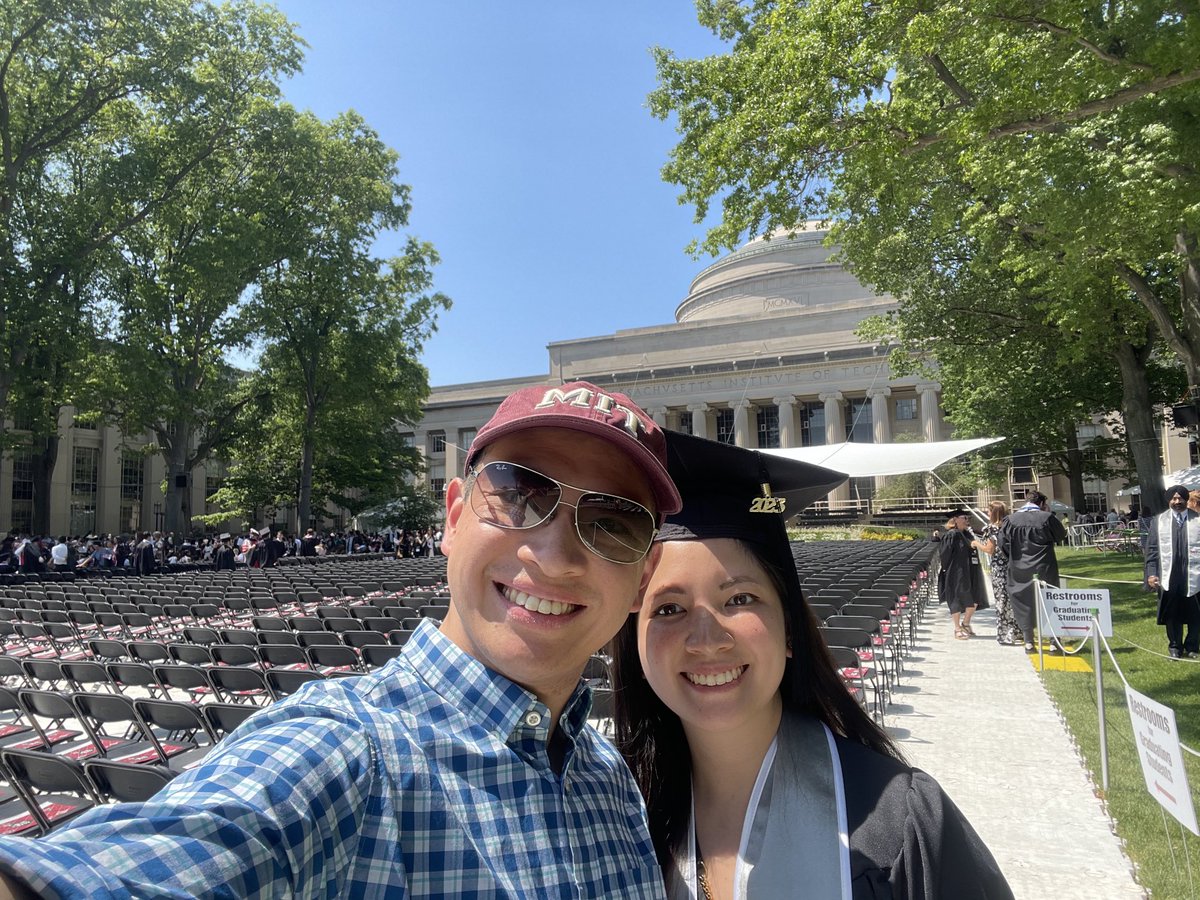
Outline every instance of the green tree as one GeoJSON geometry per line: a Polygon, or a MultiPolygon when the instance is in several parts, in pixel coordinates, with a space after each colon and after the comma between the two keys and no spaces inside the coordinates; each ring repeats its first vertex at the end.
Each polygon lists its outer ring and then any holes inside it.
{"type": "MultiPolygon", "coordinates": [[[[298,40],[278,11],[239,0],[221,5],[174,0],[13,0],[0,8],[0,423],[14,402],[23,415],[35,415],[36,468],[50,476],[57,445],[57,418],[81,359],[91,348],[91,285],[99,260],[118,238],[172,198],[188,175],[207,158],[231,147],[235,122],[248,99],[275,92],[278,76],[296,71],[300,55],[298,40]]],[[[35,493],[35,520],[44,519],[49,500],[48,489],[35,493]]]]}
{"type": "Polygon", "coordinates": [[[860,251],[890,227],[931,228],[947,256],[926,258],[926,268],[956,274],[953,236],[986,247],[998,269],[1038,303],[1041,320],[1052,325],[1107,328],[1129,395],[1123,408],[1140,475],[1150,479],[1152,421],[1133,395],[1145,395],[1138,381],[1155,348],[1142,325],[1147,316],[1196,384],[1197,347],[1196,206],[1200,37],[1189,16],[1167,3],[1133,6],[1051,2],[1032,5],[990,0],[963,5],[876,3],[705,0],[699,4],[701,20],[734,44],[729,55],[686,61],[657,50],[660,87],[650,98],[656,115],[676,115],[681,139],[664,171],[703,218],[717,199],[724,219],[697,245],[711,251],[736,244],[743,234],[797,228],[806,218],[832,215],[851,262],[865,269],[860,251]],[[1122,308],[1131,300],[1141,304],[1141,318],[1122,308]],[[1120,279],[1127,296],[1117,297],[1110,282],[1120,279]]]}
{"type": "Polygon", "coordinates": [[[397,182],[397,157],[357,115],[347,112],[326,126],[314,119],[306,123],[310,137],[296,157],[297,171],[310,171],[313,191],[305,200],[301,217],[307,229],[284,261],[270,268],[259,282],[260,300],[250,312],[258,334],[270,347],[265,357],[280,390],[298,392],[299,482],[295,502],[301,526],[312,520],[318,457],[324,453],[329,496],[350,507],[356,492],[365,491],[372,502],[388,488],[370,482],[370,472],[378,465],[386,483],[397,470],[412,470],[396,444],[395,425],[420,419],[420,404],[428,393],[427,373],[416,361],[424,342],[435,328],[437,312],[450,306],[447,297],[432,291],[432,267],[439,261],[432,246],[409,237],[402,254],[384,262],[371,255],[371,245],[382,231],[406,224],[410,207],[408,187],[397,182]],[[363,443],[357,448],[342,430],[356,414],[363,443]]]}

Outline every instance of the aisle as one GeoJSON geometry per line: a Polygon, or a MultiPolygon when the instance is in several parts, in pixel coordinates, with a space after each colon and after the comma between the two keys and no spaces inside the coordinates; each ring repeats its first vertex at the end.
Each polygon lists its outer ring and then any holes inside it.
{"type": "Polygon", "coordinates": [[[917,648],[885,723],[911,762],[934,776],[973,824],[996,857],[1018,900],[1053,900],[1141,898],[1146,894],[1133,880],[1130,866],[1065,728],[1023,649],[996,643],[992,611],[981,612],[973,621],[978,636],[968,641],[954,640],[946,607],[932,605],[919,629],[917,648]]]}

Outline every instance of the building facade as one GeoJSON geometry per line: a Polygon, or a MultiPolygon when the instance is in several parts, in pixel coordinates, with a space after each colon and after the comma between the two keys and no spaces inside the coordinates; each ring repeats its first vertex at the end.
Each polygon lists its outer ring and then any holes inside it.
{"type": "MultiPolygon", "coordinates": [[[[863,319],[895,310],[895,298],[873,293],[832,257],[836,251],[823,244],[828,232],[814,224],[794,236],[753,240],[700,272],[677,307],[674,323],[591,337],[565,339],[548,344],[548,371],[531,376],[434,388],[411,441],[425,456],[428,489],[440,497],[448,480],[463,475],[464,452],[506,395],[525,385],[585,380],[629,395],[665,427],[753,448],[795,447],[846,441],[888,443],[898,440],[944,441],[955,437],[940,405],[941,384],[915,376],[894,376],[888,366],[886,348],[860,341],[854,332],[863,319]]],[[[1071,498],[1065,477],[1047,478],[1029,467],[1013,465],[1009,497],[1036,488],[1067,503],[1071,498]]],[[[831,494],[825,504],[831,511],[849,506],[865,511],[878,484],[876,479],[854,479],[831,494]]],[[[1177,430],[1162,428],[1164,472],[1195,462],[1196,446],[1177,430]]],[[[1118,494],[1126,483],[1091,481],[1085,485],[1089,509],[1129,508],[1129,497],[1118,494]]],[[[1080,442],[1109,433],[1106,425],[1083,426],[1080,442]]]]}

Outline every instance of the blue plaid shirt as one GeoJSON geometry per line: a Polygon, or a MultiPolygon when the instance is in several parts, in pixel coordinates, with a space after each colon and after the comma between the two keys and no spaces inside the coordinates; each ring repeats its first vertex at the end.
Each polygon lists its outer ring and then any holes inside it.
{"type": "Polygon", "coordinates": [[[591,696],[581,684],[559,720],[567,754],[559,776],[547,755],[549,710],[531,694],[462,652],[430,623],[423,623],[399,657],[371,676],[313,683],[242,724],[202,765],[180,776],[148,803],[101,806],[43,839],[0,839],[0,866],[47,896],[70,898],[176,897],[281,898],[286,897],[661,898],[663,889],[637,787],[612,746],[586,724],[591,696]]]}

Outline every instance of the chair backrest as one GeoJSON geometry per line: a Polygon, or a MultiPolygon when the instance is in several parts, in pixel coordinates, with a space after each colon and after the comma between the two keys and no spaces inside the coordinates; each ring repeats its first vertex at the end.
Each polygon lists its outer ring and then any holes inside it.
{"type": "Polygon", "coordinates": [[[378,631],[349,631],[342,634],[342,639],[347,646],[360,649],[365,646],[370,645],[388,645],[388,639],[386,634],[378,631]]]}
{"type": "Polygon", "coordinates": [[[820,628],[820,633],[829,647],[847,647],[851,649],[870,646],[871,642],[871,637],[870,633],[860,628],[828,626],[820,628]]]}
{"type": "Polygon", "coordinates": [[[165,643],[146,641],[130,641],[127,645],[129,655],[136,660],[149,663],[169,661],[171,657],[165,643]]]}
{"type": "Polygon", "coordinates": [[[361,647],[362,658],[366,668],[375,669],[387,664],[391,660],[401,655],[403,651],[402,647],[391,645],[376,645],[371,644],[361,647]]]}
{"type": "Polygon", "coordinates": [[[324,676],[317,672],[309,670],[298,670],[278,668],[273,668],[266,671],[266,680],[273,695],[278,700],[293,693],[308,682],[323,680],[324,676]]]}
{"type": "Polygon", "coordinates": [[[307,647],[305,651],[312,666],[328,668],[342,668],[361,672],[361,663],[359,655],[353,648],[339,644],[335,646],[315,645],[307,647]]]}
{"type": "Polygon", "coordinates": [[[866,615],[849,615],[841,614],[827,619],[825,623],[827,627],[848,628],[862,629],[870,634],[877,634],[881,632],[881,625],[878,617],[866,615]]]}
{"type": "Polygon", "coordinates": [[[171,643],[166,646],[171,659],[184,664],[199,666],[210,665],[213,661],[212,653],[208,646],[203,646],[186,643],[171,643]]]}
{"type": "Polygon", "coordinates": [[[0,750],[0,764],[13,781],[14,787],[33,820],[36,833],[45,834],[55,826],[75,817],[101,802],[81,763],[73,759],[43,752],[14,749],[0,750]]]}
{"type": "Polygon", "coordinates": [[[230,645],[239,645],[251,647],[257,646],[258,642],[255,632],[252,630],[241,628],[228,628],[220,630],[220,635],[223,642],[230,645]]]}
{"type": "Polygon", "coordinates": [[[822,603],[808,603],[816,617],[822,622],[831,616],[838,614],[839,610],[833,605],[822,603]]]}
{"type": "Polygon", "coordinates": [[[258,631],[257,636],[260,645],[282,645],[299,646],[298,636],[294,632],[288,631],[258,631]]]}
{"type": "Polygon", "coordinates": [[[255,706],[248,704],[216,702],[205,704],[201,707],[202,712],[211,729],[217,736],[222,738],[231,732],[255,712],[255,706]]]}
{"type": "Polygon", "coordinates": [[[246,666],[259,667],[260,660],[256,651],[258,645],[250,646],[239,644],[218,644],[211,648],[212,660],[220,666],[246,666]]]}
{"type": "Polygon", "coordinates": [[[336,634],[361,631],[366,630],[362,620],[354,618],[330,618],[323,621],[327,630],[336,634]]]}
{"type": "Polygon", "coordinates": [[[264,667],[294,666],[299,665],[308,666],[308,659],[303,649],[294,644],[262,644],[256,649],[260,660],[264,667]]]}
{"type": "Polygon", "coordinates": [[[324,621],[317,618],[306,616],[296,616],[289,619],[288,621],[293,631],[302,633],[315,632],[321,632],[325,631],[324,621]]]}
{"type": "Polygon", "coordinates": [[[152,799],[177,774],[161,765],[129,763],[104,759],[89,759],[84,762],[83,768],[101,798],[121,802],[143,802],[152,799]]]}
{"type": "Polygon", "coordinates": [[[264,705],[272,700],[262,672],[258,669],[233,666],[218,666],[211,669],[207,673],[213,684],[229,703],[239,702],[256,703],[264,705]]]}
{"type": "Polygon", "coordinates": [[[338,635],[323,630],[319,632],[301,632],[297,635],[300,646],[304,647],[323,646],[344,646],[338,635]]]}
{"type": "Polygon", "coordinates": [[[116,688],[103,664],[95,661],[76,661],[72,662],[64,661],[62,665],[62,672],[75,690],[85,690],[84,684],[98,684],[103,686],[111,692],[115,692],[116,688]]]}
{"type": "Polygon", "coordinates": [[[106,668],[115,686],[120,690],[131,688],[147,688],[161,691],[161,688],[149,664],[138,662],[114,662],[106,664],[106,668]]]}

